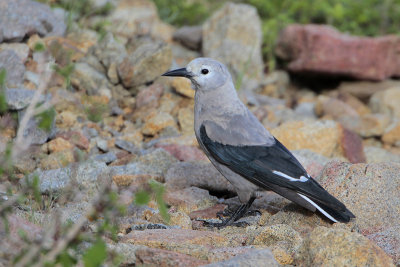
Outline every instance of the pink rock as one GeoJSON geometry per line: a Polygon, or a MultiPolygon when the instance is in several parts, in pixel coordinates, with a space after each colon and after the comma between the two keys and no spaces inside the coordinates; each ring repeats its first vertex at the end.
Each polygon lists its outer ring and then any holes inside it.
{"type": "Polygon", "coordinates": [[[366,162],[366,158],[361,137],[357,134],[345,128],[342,128],[342,137],[341,144],[345,157],[352,163],[364,163],[366,162]]]}
{"type": "Polygon", "coordinates": [[[57,134],[56,137],[60,137],[68,141],[73,144],[77,147],[81,149],[86,150],[89,148],[89,141],[81,132],[77,131],[65,131],[67,132],[62,132],[57,134]]]}
{"type": "Polygon", "coordinates": [[[158,144],[160,145],[156,145],[156,147],[161,147],[179,160],[182,161],[206,161],[208,160],[204,153],[198,148],[193,146],[180,145],[174,144],[158,144]]]}
{"type": "Polygon", "coordinates": [[[278,56],[285,60],[289,61],[288,69],[293,72],[303,72],[320,73],[332,75],[343,75],[359,79],[378,80],[382,80],[389,77],[400,75],[400,58],[398,52],[400,48],[400,37],[393,35],[373,38],[369,37],[360,37],[352,36],[338,32],[334,27],[323,25],[300,25],[294,24],[285,28],[278,41],[276,52],[278,56]]]}
{"type": "Polygon", "coordinates": [[[175,267],[187,267],[206,265],[209,262],[205,260],[201,260],[191,256],[180,253],[175,252],[161,249],[153,248],[143,248],[137,250],[135,254],[137,259],[137,263],[141,266],[161,266],[170,267],[168,266],[175,267]]]}
{"type": "Polygon", "coordinates": [[[164,89],[163,85],[156,83],[155,83],[150,86],[144,89],[140,90],[136,97],[136,108],[140,108],[144,106],[155,107],[158,105],[158,101],[163,93],[164,89]]]}

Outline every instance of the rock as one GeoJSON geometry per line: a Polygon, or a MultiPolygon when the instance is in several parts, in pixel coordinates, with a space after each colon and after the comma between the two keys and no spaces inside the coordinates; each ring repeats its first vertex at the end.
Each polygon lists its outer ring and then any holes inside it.
{"type": "Polygon", "coordinates": [[[136,263],[140,265],[147,266],[184,267],[200,266],[209,263],[205,260],[200,260],[194,257],[179,253],[161,249],[151,248],[145,248],[141,249],[137,249],[135,254],[137,259],[136,263]]]}
{"type": "Polygon", "coordinates": [[[71,143],[64,139],[60,137],[58,137],[54,139],[47,143],[49,152],[51,153],[58,152],[66,150],[69,150],[73,148],[73,146],[71,143]]]}
{"type": "Polygon", "coordinates": [[[383,163],[361,164],[356,164],[352,165],[348,163],[330,162],[326,167],[319,179],[320,184],[333,195],[339,199],[355,214],[356,218],[353,223],[361,232],[369,235],[375,233],[383,231],[393,226],[397,226],[400,219],[400,214],[399,210],[400,204],[400,193],[397,189],[400,185],[400,180],[396,178],[400,170],[400,163],[389,162],[383,163]]]}
{"type": "Polygon", "coordinates": [[[140,90],[137,95],[136,98],[136,108],[149,107],[157,107],[158,105],[159,100],[162,95],[164,91],[164,86],[159,83],[155,83],[150,86],[140,90]]]}
{"type": "Polygon", "coordinates": [[[126,151],[127,151],[132,154],[138,154],[140,152],[138,148],[133,144],[130,142],[120,139],[116,139],[115,142],[115,146],[126,151]]]}
{"type": "Polygon", "coordinates": [[[108,32],[104,37],[98,44],[94,49],[93,54],[97,57],[107,70],[110,70],[112,63],[120,64],[124,58],[128,55],[124,45],[120,42],[115,39],[112,33],[108,32]]]}
{"type": "Polygon", "coordinates": [[[346,128],[362,136],[362,137],[366,137],[381,136],[384,132],[387,127],[390,123],[390,117],[384,114],[367,114],[360,117],[343,116],[338,121],[346,128]]]}
{"type": "Polygon", "coordinates": [[[141,189],[146,186],[147,186],[149,181],[151,180],[155,180],[161,182],[162,179],[158,175],[142,174],[122,174],[118,175],[114,175],[113,174],[112,179],[118,187],[130,186],[130,190],[135,189],[141,189]]]}
{"type": "Polygon", "coordinates": [[[172,79],[171,85],[177,93],[178,93],[189,98],[194,98],[195,92],[191,86],[191,82],[188,79],[179,77],[176,77],[172,79]]]}
{"type": "Polygon", "coordinates": [[[165,198],[166,203],[173,206],[176,206],[178,210],[186,213],[190,213],[192,211],[207,208],[212,206],[217,203],[217,198],[213,196],[210,196],[209,191],[195,187],[191,187],[183,189],[176,191],[170,191],[166,193],[165,198]]]}
{"type": "Polygon", "coordinates": [[[204,23],[203,28],[202,51],[205,57],[213,58],[222,62],[228,67],[232,75],[234,81],[240,77],[242,79],[242,86],[252,90],[261,80],[263,72],[263,63],[261,55],[262,32],[260,19],[255,8],[249,5],[241,4],[226,3],[222,8],[217,11],[204,23]]]}
{"type": "Polygon", "coordinates": [[[202,57],[201,53],[200,53],[196,51],[190,50],[176,43],[172,43],[171,46],[173,58],[173,60],[171,68],[172,69],[183,67],[187,65],[190,61],[198,57],[202,57]]]}
{"type": "Polygon", "coordinates": [[[323,116],[327,116],[332,119],[337,120],[341,117],[345,116],[358,118],[359,115],[358,112],[349,105],[342,101],[338,99],[332,97],[328,97],[323,95],[319,95],[321,96],[318,96],[317,102],[315,106],[315,111],[317,115],[321,117],[323,116]]]}
{"type": "Polygon", "coordinates": [[[400,82],[396,80],[385,80],[380,82],[362,81],[357,81],[347,82],[349,81],[342,82],[338,88],[338,92],[349,94],[365,102],[368,102],[371,96],[375,93],[394,87],[400,87],[400,82]]]}
{"type": "Polygon", "coordinates": [[[71,148],[66,150],[58,151],[44,157],[40,162],[40,168],[44,170],[56,169],[64,167],[75,161],[74,152],[71,148]]]}
{"type": "Polygon", "coordinates": [[[324,156],[307,149],[302,149],[300,150],[296,150],[292,151],[292,153],[298,160],[306,170],[312,177],[316,177],[320,174],[324,167],[329,161],[329,159],[328,158],[324,156]]]}
{"type": "Polygon", "coordinates": [[[120,242],[131,243],[137,245],[144,245],[148,247],[171,250],[175,252],[186,254],[200,259],[207,260],[208,256],[208,252],[211,248],[224,246],[227,242],[226,238],[219,234],[211,231],[198,231],[183,229],[153,229],[155,230],[133,231],[121,238],[120,242]]]}
{"type": "Polygon", "coordinates": [[[0,32],[3,32],[0,36],[0,43],[4,41],[11,41],[18,42],[22,40],[26,37],[34,34],[38,34],[41,36],[63,36],[66,30],[66,26],[63,19],[58,18],[47,5],[35,1],[27,0],[4,0],[0,5],[0,32]],[[29,11],[29,16],[25,16],[28,9],[29,11]]]}
{"type": "Polygon", "coordinates": [[[108,143],[107,140],[99,138],[96,139],[96,144],[99,149],[104,152],[108,152],[109,151],[108,147],[108,143]]]}
{"type": "MultiPolygon", "coordinates": [[[[48,193],[60,191],[70,184],[71,181],[73,180],[83,187],[86,188],[96,187],[96,183],[99,177],[106,169],[106,164],[101,162],[93,161],[95,162],[87,162],[76,165],[58,169],[44,171],[38,170],[29,176],[29,180],[36,174],[39,178],[39,188],[41,193],[48,193]]],[[[22,184],[25,181],[21,181],[22,184]]]]}
{"type": "Polygon", "coordinates": [[[217,213],[220,212],[224,211],[224,210],[227,206],[228,205],[221,204],[217,204],[213,206],[208,208],[194,211],[189,214],[190,219],[195,220],[199,218],[202,219],[216,219],[217,217],[217,213]]]}
{"type": "Polygon", "coordinates": [[[167,151],[173,156],[179,160],[182,161],[193,162],[204,161],[208,161],[208,159],[205,155],[204,152],[197,147],[193,146],[189,146],[172,144],[166,145],[157,145],[154,147],[161,148],[162,148],[167,151]]]}
{"type": "Polygon", "coordinates": [[[117,160],[117,157],[114,152],[106,152],[108,153],[100,154],[96,155],[96,156],[92,158],[97,161],[103,162],[107,164],[109,164],[117,160]]]}
{"type": "Polygon", "coordinates": [[[362,140],[359,135],[345,128],[342,128],[341,143],[341,147],[343,151],[343,155],[352,163],[362,163],[366,162],[366,159],[364,151],[363,146],[362,140]]]}
{"type": "Polygon", "coordinates": [[[155,112],[151,114],[145,119],[145,124],[143,125],[142,132],[144,135],[148,135],[153,136],[155,135],[164,129],[168,127],[172,127],[176,126],[176,124],[174,118],[169,114],[167,113],[155,112]]]}
{"type": "MultiPolygon", "coordinates": [[[[10,88],[13,88],[20,87],[23,81],[25,71],[25,67],[22,61],[18,56],[13,50],[1,50],[0,53],[0,70],[4,68],[6,71],[6,86],[10,88]]],[[[1,9],[0,7],[0,11],[1,13],[1,9]]],[[[1,39],[1,34],[0,37],[1,39]]]]}
{"type": "Polygon", "coordinates": [[[57,133],[56,137],[59,137],[64,139],[75,145],[77,147],[81,149],[86,150],[89,148],[89,141],[88,139],[82,132],[73,130],[68,130],[70,131],[66,131],[57,133]]]}
{"type": "Polygon", "coordinates": [[[173,37],[174,40],[177,41],[187,48],[197,51],[199,51],[201,47],[202,39],[202,27],[200,26],[185,26],[181,28],[174,32],[173,37]]]}
{"type": "Polygon", "coordinates": [[[71,81],[72,85],[76,87],[80,90],[86,91],[88,95],[100,95],[100,91],[104,89],[110,90],[112,86],[105,75],[92,67],[88,64],[83,62],[79,62],[75,64],[74,70],[71,76],[71,81]]]}
{"type": "Polygon", "coordinates": [[[378,147],[372,146],[366,146],[365,145],[364,150],[366,157],[366,162],[369,163],[393,162],[399,162],[400,164],[400,155],[396,154],[394,154],[384,149],[378,147]]]}
{"type": "Polygon", "coordinates": [[[393,87],[383,91],[379,91],[379,92],[373,94],[371,98],[369,103],[371,108],[373,112],[386,114],[393,118],[400,118],[400,107],[398,103],[399,103],[400,99],[400,87],[393,87]]]}
{"type": "Polygon", "coordinates": [[[381,248],[393,258],[396,266],[400,265],[400,227],[398,226],[393,226],[395,227],[390,227],[382,231],[377,232],[372,234],[366,234],[366,237],[371,240],[381,248]]]}
{"type": "MultiPolygon", "coordinates": [[[[8,109],[13,110],[21,110],[27,107],[30,103],[35,93],[35,91],[33,90],[21,89],[6,89],[5,92],[6,100],[8,108],[8,109]]],[[[39,102],[43,102],[47,97],[48,99],[47,95],[46,97],[42,95],[39,100],[39,102]]]]}
{"type": "Polygon", "coordinates": [[[184,134],[194,134],[194,115],[193,108],[191,107],[186,107],[188,108],[183,108],[179,109],[178,114],[178,120],[181,130],[183,133],[184,134]]]}
{"type": "Polygon", "coordinates": [[[339,125],[333,121],[325,120],[327,121],[319,121],[307,123],[300,121],[294,121],[283,123],[278,128],[272,129],[271,133],[284,145],[290,150],[307,149],[327,157],[341,156],[342,152],[339,145],[341,136],[341,129],[339,125]]]}
{"type": "Polygon", "coordinates": [[[300,73],[310,72],[328,75],[341,75],[358,79],[375,80],[381,80],[393,76],[398,76],[397,47],[399,43],[399,38],[393,35],[373,38],[369,37],[359,37],[351,36],[338,32],[334,27],[323,25],[301,25],[296,24],[287,26],[279,37],[276,52],[279,57],[289,62],[288,68],[291,72],[300,73]]]}
{"type": "Polygon", "coordinates": [[[257,235],[253,242],[254,245],[266,246],[270,248],[279,264],[292,264],[294,259],[291,255],[293,255],[298,252],[298,251],[302,245],[303,241],[299,233],[289,226],[284,224],[279,224],[275,225],[269,226],[263,228],[257,235]],[[286,254],[286,257],[281,257],[282,253],[279,252],[283,249],[283,254],[286,254]],[[275,255],[274,251],[277,251],[277,255],[275,255]]]}
{"type": "Polygon", "coordinates": [[[192,186],[204,189],[215,192],[226,192],[235,193],[235,190],[225,177],[223,177],[215,167],[210,163],[200,163],[179,162],[172,165],[168,170],[165,176],[166,187],[176,190],[181,189],[188,188],[192,186]]]}
{"type": "Polygon", "coordinates": [[[387,127],[382,137],[382,141],[390,145],[400,146],[400,122],[399,120],[389,125],[391,126],[387,127]]]}
{"type": "MultiPolygon", "coordinates": [[[[25,142],[30,144],[33,145],[41,145],[45,143],[50,137],[55,135],[54,134],[55,129],[54,127],[55,121],[54,117],[52,122],[50,123],[50,127],[49,131],[40,128],[39,125],[40,119],[38,118],[34,118],[34,117],[29,120],[23,133],[23,137],[25,138],[25,142]]],[[[20,123],[26,111],[25,109],[23,110],[18,111],[18,115],[19,121],[20,123]]]]}
{"type": "Polygon", "coordinates": [[[270,249],[254,249],[236,256],[227,260],[206,265],[204,266],[211,267],[239,267],[262,266],[280,266],[272,254],[270,249]]]}
{"type": "Polygon", "coordinates": [[[121,64],[117,65],[118,74],[121,79],[122,83],[126,88],[130,88],[134,87],[135,88],[130,90],[134,93],[136,91],[136,87],[153,81],[162,74],[169,69],[172,58],[171,48],[167,44],[160,42],[154,42],[156,41],[140,44],[133,53],[124,58],[121,64]]]}
{"type": "Polygon", "coordinates": [[[111,22],[110,31],[119,36],[126,38],[130,38],[136,35],[147,35],[152,33],[153,31],[154,24],[158,22],[159,20],[156,7],[154,3],[150,1],[144,0],[135,0],[137,1],[126,0],[118,1],[118,2],[108,18],[111,22]]]}
{"type": "Polygon", "coordinates": [[[29,46],[23,43],[3,43],[1,44],[0,45],[0,51],[5,50],[10,50],[14,51],[23,64],[24,63],[27,61],[29,54],[29,46]]]}
{"type": "Polygon", "coordinates": [[[192,223],[191,219],[186,213],[180,212],[179,211],[177,212],[170,213],[170,219],[169,224],[173,226],[178,226],[182,229],[192,229],[192,223]]]}
{"type": "Polygon", "coordinates": [[[308,237],[305,242],[303,258],[303,264],[306,266],[394,266],[392,259],[380,248],[365,237],[357,233],[347,231],[343,229],[332,229],[324,227],[317,227],[308,237]]]}
{"type": "Polygon", "coordinates": [[[149,249],[144,246],[139,246],[127,243],[122,243],[118,242],[114,244],[107,244],[107,248],[111,251],[112,251],[122,256],[120,263],[123,266],[135,266],[137,261],[137,258],[135,253],[140,249],[149,249]]]}

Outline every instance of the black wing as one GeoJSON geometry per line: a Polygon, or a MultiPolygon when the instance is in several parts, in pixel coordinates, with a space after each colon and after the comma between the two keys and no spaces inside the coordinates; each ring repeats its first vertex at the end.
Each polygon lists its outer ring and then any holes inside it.
{"type": "Polygon", "coordinates": [[[313,179],[309,176],[303,167],[287,148],[284,147],[277,139],[273,146],[241,146],[225,145],[214,141],[209,138],[206,132],[206,128],[203,124],[200,129],[200,138],[203,144],[212,157],[220,163],[262,188],[279,192],[275,189],[281,187],[297,192],[316,202],[327,209],[337,211],[345,212],[350,217],[354,216],[346,209],[345,205],[332,196],[313,179]]]}

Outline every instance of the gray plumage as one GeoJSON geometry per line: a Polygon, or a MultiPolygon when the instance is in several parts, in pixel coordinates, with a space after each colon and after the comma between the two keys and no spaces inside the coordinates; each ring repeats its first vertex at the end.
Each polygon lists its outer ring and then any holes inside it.
{"type": "Polygon", "coordinates": [[[200,146],[213,164],[234,187],[240,200],[243,204],[233,216],[221,224],[221,226],[231,224],[237,219],[241,217],[250,206],[256,196],[256,192],[260,190],[271,190],[312,211],[318,210],[332,221],[348,222],[354,215],[339,201],[322,188],[315,180],[311,178],[293,155],[268,132],[258,120],[239,99],[230,74],[226,67],[217,61],[206,58],[197,58],[190,62],[187,67],[165,73],[164,76],[180,76],[190,79],[195,93],[194,126],[195,134],[200,146]]]}

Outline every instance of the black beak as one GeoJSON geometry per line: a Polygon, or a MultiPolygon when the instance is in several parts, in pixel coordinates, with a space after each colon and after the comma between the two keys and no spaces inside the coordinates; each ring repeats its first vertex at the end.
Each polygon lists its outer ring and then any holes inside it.
{"type": "Polygon", "coordinates": [[[182,69],[178,69],[166,72],[167,73],[162,74],[162,76],[169,76],[184,77],[189,78],[193,77],[192,73],[187,71],[186,68],[180,68],[182,69]]]}

